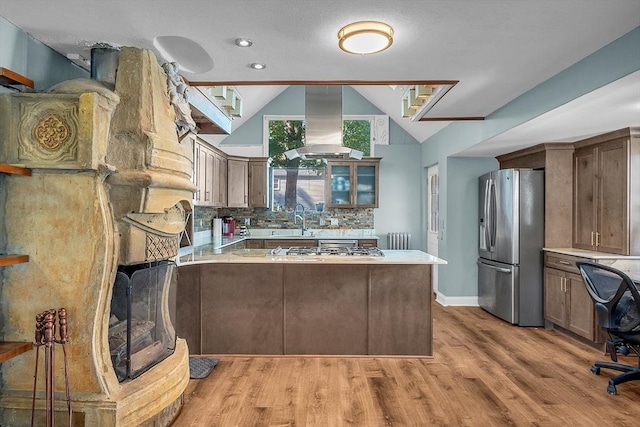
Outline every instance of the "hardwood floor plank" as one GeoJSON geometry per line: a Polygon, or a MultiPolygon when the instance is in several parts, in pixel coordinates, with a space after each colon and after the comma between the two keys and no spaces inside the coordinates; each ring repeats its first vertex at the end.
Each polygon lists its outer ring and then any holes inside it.
{"type": "MultiPolygon", "coordinates": [[[[520,328],[499,320],[478,308],[460,307],[444,307],[434,304],[434,358],[336,357],[247,357],[218,356],[221,362],[205,380],[191,380],[185,394],[185,405],[172,427],[195,426],[315,426],[319,427],[438,426],[612,426],[637,426],[640,418],[640,381],[618,385],[618,396],[606,393],[607,381],[615,373],[603,369],[601,375],[593,375],[589,369],[594,361],[609,359],[602,352],[571,339],[556,331],[542,328],[520,328]]],[[[637,363],[636,359],[627,357],[625,363],[637,363]]]]}

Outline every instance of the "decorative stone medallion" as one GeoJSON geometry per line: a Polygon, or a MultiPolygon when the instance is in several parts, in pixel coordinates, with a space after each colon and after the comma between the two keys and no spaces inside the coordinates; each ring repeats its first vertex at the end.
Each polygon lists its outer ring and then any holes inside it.
{"type": "Polygon", "coordinates": [[[56,114],[49,114],[49,115],[42,117],[34,129],[33,136],[38,143],[45,149],[54,151],[66,143],[69,138],[70,134],[69,128],[62,118],[56,114]]]}
{"type": "Polygon", "coordinates": [[[52,99],[35,102],[24,102],[20,104],[18,134],[19,143],[18,148],[18,161],[35,162],[46,164],[65,163],[77,161],[78,141],[78,99],[52,99]]]}

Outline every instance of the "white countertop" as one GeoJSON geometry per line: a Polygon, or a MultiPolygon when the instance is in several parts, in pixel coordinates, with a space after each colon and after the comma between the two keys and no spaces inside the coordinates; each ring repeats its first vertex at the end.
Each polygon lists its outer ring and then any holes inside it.
{"type": "Polygon", "coordinates": [[[615,254],[591,251],[572,248],[543,248],[544,251],[579,257],[593,260],[600,263],[608,265],[624,272],[634,281],[640,281],[640,256],[624,256],[615,254]]]}
{"type": "Polygon", "coordinates": [[[276,263],[343,264],[371,264],[382,265],[405,264],[447,264],[443,260],[419,250],[383,250],[384,257],[366,256],[338,256],[334,255],[316,256],[284,255],[273,255],[271,249],[246,249],[232,250],[224,253],[213,245],[203,245],[193,248],[189,251],[182,251],[176,262],[179,265],[205,263],[232,263],[253,264],[276,263]]]}
{"type": "Polygon", "coordinates": [[[640,256],[627,256],[609,253],[592,251],[580,249],[572,248],[546,248],[546,247],[542,249],[548,252],[552,252],[566,255],[587,258],[597,260],[597,259],[626,260],[640,260],[640,256]]]}

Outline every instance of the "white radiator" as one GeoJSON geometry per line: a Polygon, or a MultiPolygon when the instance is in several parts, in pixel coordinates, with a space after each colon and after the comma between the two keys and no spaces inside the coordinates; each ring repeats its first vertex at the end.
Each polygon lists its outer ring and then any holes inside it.
{"type": "Polygon", "coordinates": [[[409,250],[411,241],[411,234],[406,232],[393,232],[387,234],[387,248],[393,250],[409,250]]]}

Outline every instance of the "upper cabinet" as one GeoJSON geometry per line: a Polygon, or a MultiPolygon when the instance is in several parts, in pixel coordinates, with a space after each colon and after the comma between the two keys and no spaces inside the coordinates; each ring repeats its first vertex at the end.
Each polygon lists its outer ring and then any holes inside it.
{"type": "Polygon", "coordinates": [[[197,141],[194,145],[194,162],[195,168],[194,175],[194,179],[197,189],[194,195],[194,205],[200,206],[221,207],[227,207],[227,160],[225,154],[201,141],[197,141]]]}
{"type": "Polygon", "coordinates": [[[346,208],[361,207],[378,207],[379,158],[367,158],[367,159],[351,161],[328,161],[327,166],[326,183],[325,190],[327,207],[342,207],[346,208]]]}
{"type": "Polygon", "coordinates": [[[249,164],[248,159],[238,158],[227,158],[227,183],[228,193],[227,195],[228,201],[227,207],[248,207],[248,166],[249,164]]]}
{"type": "Polygon", "coordinates": [[[265,208],[268,207],[268,172],[269,158],[251,158],[248,165],[249,187],[249,208],[261,207],[265,208]]]}
{"type": "Polygon", "coordinates": [[[640,131],[636,128],[627,128],[591,138],[575,143],[574,164],[573,247],[582,249],[626,255],[640,255],[640,131]]]}
{"type": "Polygon", "coordinates": [[[214,207],[268,207],[268,172],[269,158],[263,157],[252,158],[235,156],[230,156],[198,139],[194,145],[194,180],[197,190],[194,196],[194,205],[214,207]]]}

